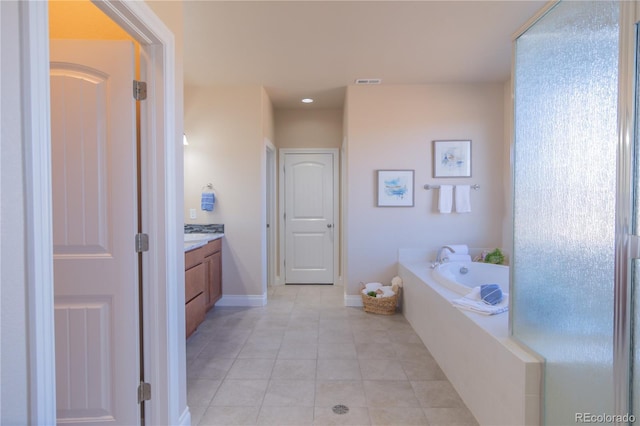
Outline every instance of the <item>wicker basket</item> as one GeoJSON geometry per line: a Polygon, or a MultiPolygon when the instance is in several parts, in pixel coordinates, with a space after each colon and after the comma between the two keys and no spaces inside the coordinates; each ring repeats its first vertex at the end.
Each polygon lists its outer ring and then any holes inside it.
{"type": "Polygon", "coordinates": [[[365,312],[386,315],[391,315],[395,314],[398,302],[398,298],[400,293],[400,287],[397,292],[394,296],[386,297],[380,297],[380,298],[369,296],[361,292],[361,294],[364,310],[365,312]]]}

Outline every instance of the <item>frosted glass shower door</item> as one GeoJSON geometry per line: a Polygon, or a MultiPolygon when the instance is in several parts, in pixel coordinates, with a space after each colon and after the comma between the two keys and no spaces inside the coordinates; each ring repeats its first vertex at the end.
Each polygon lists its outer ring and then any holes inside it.
{"type": "Polygon", "coordinates": [[[541,355],[545,361],[543,407],[544,425],[561,425],[581,423],[577,417],[583,413],[614,413],[613,380],[613,331],[617,128],[618,44],[619,3],[614,1],[564,2],[556,5],[516,40],[514,87],[515,116],[514,169],[514,244],[512,260],[511,324],[514,337],[541,355]]]}

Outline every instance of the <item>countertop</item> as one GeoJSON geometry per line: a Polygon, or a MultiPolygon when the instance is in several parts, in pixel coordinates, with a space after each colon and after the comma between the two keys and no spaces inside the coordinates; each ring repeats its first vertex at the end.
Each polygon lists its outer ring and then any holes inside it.
{"type": "Polygon", "coordinates": [[[209,242],[223,237],[225,233],[189,233],[184,235],[184,252],[196,249],[205,245],[209,242]]]}

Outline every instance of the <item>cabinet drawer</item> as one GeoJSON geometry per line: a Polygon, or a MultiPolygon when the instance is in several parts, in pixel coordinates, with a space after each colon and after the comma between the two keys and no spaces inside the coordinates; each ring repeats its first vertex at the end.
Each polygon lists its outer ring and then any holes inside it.
{"type": "Polygon", "coordinates": [[[204,319],[205,315],[204,295],[202,293],[185,305],[186,327],[186,336],[189,337],[197,328],[204,319]]]}
{"type": "Polygon", "coordinates": [[[217,240],[210,241],[207,245],[203,247],[204,253],[204,257],[206,257],[212,255],[213,253],[221,251],[221,239],[215,239],[217,240]]]}
{"type": "Polygon", "coordinates": [[[187,303],[204,291],[205,273],[205,268],[202,263],[190,269],[185,272],[185,303],[187,303]]]}
{"type": "Polygon", "coordinates": [[[202,263],[204,256],[204,251],[202,247],[197,249],[192,250],[185,253],[185,270],[192,268],[198,264],[202,263]]]}

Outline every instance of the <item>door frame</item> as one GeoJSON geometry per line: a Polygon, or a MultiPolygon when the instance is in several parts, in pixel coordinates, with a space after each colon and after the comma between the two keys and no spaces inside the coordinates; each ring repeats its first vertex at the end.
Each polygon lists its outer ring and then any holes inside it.
{"type": "Polygon", "coordinates": [[[340,284],[339,264],[341,226],[339,212],[340,212],[339,157],[339,149],[335,148],[281,148],[279,151],[279,164],[278,168],[279,186],[278,202],[279,210],[279,256],[280,284],[286,284],[286,270],[285,266],[286,250],[286,234],[284,212],[285,214],[285,185],[284,172],[285,156],[288,154],[331,154],[333,162],[333,225],[334,229],[333,248],[333,285],[340,284]]]}
{"type": "MultiPolygon", "coordinates": [[[[131,0],[93,0],[95,5],[138,41],[148,64],[141,72],[148,85],[150,97],[142,114],[142,162],[143,222],[152,244],[145,256],[143,271],[145,348],[145,380],[152,384],[153,398],[147,405],[147,419],[150,424],[190,424],[190,416],[186,402],[186,367],[184,317],[184,304],[180,310],[180,291],[184,286],[183,258],[179,255],[182,244],[182,175],[180,167],[182,130],[177,128],[175,72],[175,42],[173,34],[145,3],[131,0]]],[[[29,418],[31,424],[56,424],[55,352],[53,278],[51,179],[48,2],[20,2],[20,23],[24,36],[22,63],[24,78],[22,93],[24,99],[23,120],[25,150],[26,272],[29,355],[29,418]]]]}
{"type": "Polygon", "coordinates": [[[638,370],[634,363],[638,349],[638,342],[633,342],[633,329],[639,306],[634,306],[633,295],[634,278],[631,269],[632,259],[640,257],[640,245],[638,236],[633,234],[631,227],[633,223],[634,208],[632,199],[634,183],[634,147],[637,138],[635,118],[638,114],[635,107],[637,93],[640,89],[636,87],[637,61],[636,56],[638,36],[636,26],[640,19],[640,9],[635,2],[620,2],[619,84],[618,107],[618,132],[616,214],[615,266],[614,287],[614,310],[613,361],[614,407],[617,414],[633,413],[637,415],[639,407],[633,407],[633,397],[634,376],[638,370]]]}
{"type": "Polygon", "coordinates": [[[277,255],[277,243],[276,239],[277,233],[277,219],[276,207],[277,203],[276,194],[276,161],[277,149],[269,139],[265,138],[265,195],[266,223],[262,226],[265,230],[266,235],[264,239],[266,246],[266,282],[263,289],[263,293],[268,294],[268,289],[269,285],[276,285],[277,255]]]}

